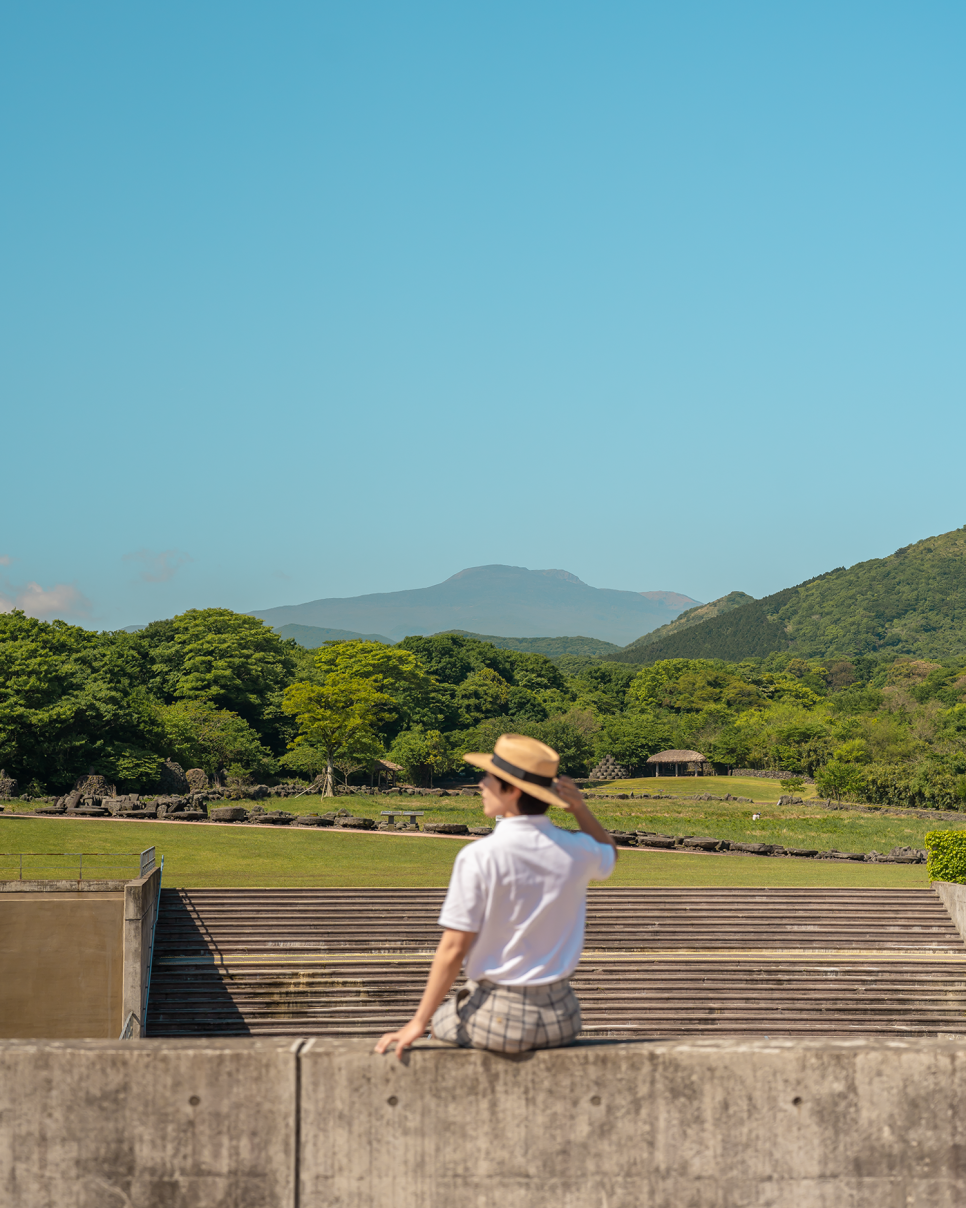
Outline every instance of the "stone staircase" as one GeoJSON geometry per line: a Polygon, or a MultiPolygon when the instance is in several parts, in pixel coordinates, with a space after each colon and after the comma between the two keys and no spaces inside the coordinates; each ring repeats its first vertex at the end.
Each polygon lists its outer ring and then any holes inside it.
{"type": "MultiPolygon", "coordinates": [[[[941,901],[932,889],[598,889],[590,890],[584,955],[572,979],[583,1005],[584,1035],[641,1038],[699,1035],[799,1036],[966,1034],[966,948],[941,901]]],[[[436,920],[444,894],[442,889],[162,889],[148,1013],[148,1035],[378,1035],[405,1022],[416,1006],[439,934],[436,920]]]]}

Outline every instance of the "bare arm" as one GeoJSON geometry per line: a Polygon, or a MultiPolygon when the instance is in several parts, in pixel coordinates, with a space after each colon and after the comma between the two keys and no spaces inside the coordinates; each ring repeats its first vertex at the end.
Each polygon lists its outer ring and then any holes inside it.
{"type": "Polygon", "coordinates": [[[566,804],[565,808],[573,815],[581,831],[587,834],[598,842],[608,844],[614,848],[616,858],[618,850],[614,841],[591,812],[574,781],[569,776],[560,776],[554,783],[554,791],[566,804]]]}
{"type": "Polygon", "coordinates": [[[401,1059],[403,1051],[425,1034],[435,1011],[445,997],[459,973],[464,959],[476,937],[476,933],[445,929],[441,938],[429,972],[426,985],[418,1008],[411,1020],[398,1031],[384,1034],[375,1046],[375,1052],[382,1054],[395,1043],[396,1057],[401,1059]]]}

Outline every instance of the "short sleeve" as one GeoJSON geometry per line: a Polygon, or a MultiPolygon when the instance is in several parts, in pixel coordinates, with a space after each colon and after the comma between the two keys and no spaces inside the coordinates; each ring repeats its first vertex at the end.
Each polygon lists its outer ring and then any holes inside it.
{"type": "Polygon", "coordinates": [[[460,851],[455,861],[448,890],[438,922],[443,928],[465,932],[477,933],[482,929],[486,905],[486,890],[477,859],[471,858],[476,854],[474,845],[460,851]]]}
{"type": "Polygon", "coordinates": [[[610,844],[605,844],[592,841],[599,852],[599,870],[591,874],[591,880],[604,880],[609,877],[616,864],[616,849],[610,844]]]}
{"type": "Polygon", "coordinates": [[[584,874],[588,880],[604,880],[608,878],[615,867],[616,859],[616,850],[611,844],[599,842],[585,832],[573,835],[574,845],[583,851],[583,866],[584,874]]]}

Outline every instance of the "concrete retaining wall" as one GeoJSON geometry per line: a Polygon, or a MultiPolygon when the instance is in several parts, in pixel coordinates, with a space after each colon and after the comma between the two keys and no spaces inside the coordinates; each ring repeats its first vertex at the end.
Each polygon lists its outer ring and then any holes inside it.
{"type": "Polygon", "coordinates": [[[116,1039],[122,1028],[123,938],[124,887],[95,891],[77,889],[78,882],[58,883],[57,890],[41,883],[13,882],[21,888],[0,892],[0,1037],[100,1037],[116,1039]]]}
{"type": "Polygon", "coordinates": [[[129,882],[103,881],[0,882],[0,1037],[117,1038],[130,1011],[135,1017],[134,1035],[140,1037],[148,979],[152,932],[159,903],[161,868],[129,882]]]}
{"type": "Polygon", "coordinates": [[[155,867],[151,872],[125,885],[124,898],[123,969],[123,989],[122,1022],[127,1020],[129,1013],[133,1011],[135,1018],[133,1037],[140,1037],[145,1014],[152,938],[159,903],[161,879],[161,867],[155,867]]]}
{"type": "Polygon", "coordinates": [[[211,1044],[195,1041],[0,1041],[0,1204],[12,1208],[293,1208],[296,1068],[291,1041],[221,1040],[211,1044]]]}
{"type": "Polygon", "coordinates": [[[167,1208],[454,1208],[908,1208],[956,1208],[966,1202],[966,1043],[928,1040],[710,1041],[583,1045],[513,1058],[426,1045],[410,1054],[405,1064],[373,1055],[369,1041],[223,1039],[214,1041],[0,1042],[0,1201],[12,1208],[167,1208]]]}
{"type": "Polygon", "coordinates": [[[931,883],[945,905],[960,935],[966,940],[966,885],[936,881],[931,883]]]}

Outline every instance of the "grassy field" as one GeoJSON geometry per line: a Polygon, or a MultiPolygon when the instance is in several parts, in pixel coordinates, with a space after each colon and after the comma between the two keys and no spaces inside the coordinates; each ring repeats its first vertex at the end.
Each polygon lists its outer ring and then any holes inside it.
{"type": "MultiPolygon", "coordinates": [[[[98,860],[85,856],[85,869],[96,872],[99,865],[125,865],[125,871],[100,872],[105,876],[136,875],[137,857],[110,853],[133,853],[152,844],[165,857],[164,884],[169,887],[244,886],[445,886],[456,854],[465,840],[311,829],[14,817],[0,814],[0,853],[103,853],[98,860]]],[[[623,849],[610,885],[671,886],[910,887],[928,885],[925,866],[843,864],[734,855],[686,855],[675,853],[653,853],[623,849]]],[[[24,878],[76,877],[77,859],[26,856],[24,878]]],[[[0,855],[0,879],[16,878],[20,866],[16,855],[0,855]]]]}
{"type": "MultiPolygon", "coordinates": [[[[107,854],[85,859],[86,875],[121,876],[130,874],[106,869],[115,862],[110,853],[133,853],[152,844],[165,854],[166,886],[316,885],[321,886],[444,886],[462,840],[312,829],[12,817],[0,813],[0,852],[98,852],[107,854]]],[[[603,783],[593,792],[614,797],[590,803],[603,824],[612,829],[645,829],[675,835],[705,835],[735,841],[779,843],[787,847],[889,852],[896,845],[922,848],[927,830],[963,828],[940,819],[897,818],[851,811],[829,811],[806,799],[801,805],[778,807],[779,783],[755,778],[709,777],[603,783]],[[751,797],[752,803],[688,800],[697,793],[751,797]],[[616,800],[616,793],[674,792],[671,798],[616,800]]],[[[924,866],[864,865],[725,855],[690,855],[623,850],[611,885],[896,886],[928,884],[924,866]]],[[[292,801],[265,800],[262,805],[295,813],[323,813],[339,807],[377,820],[384,809],[423,809],[423,821],[485,823],[480,798],[361,797],[324,799],[314,796],[292,801]]],[[[77,860],[25,857],[24,877],[76,876],[77,860]]],[[[19,875],[19,859],[0,855],[0,880],[19,875]]],[[[570,822],[565,812],[551,809],[551,817],[564,826],[570,822]]],[[[126,867],[136,868],[136,858],[129,856],[126,867]]]]}

